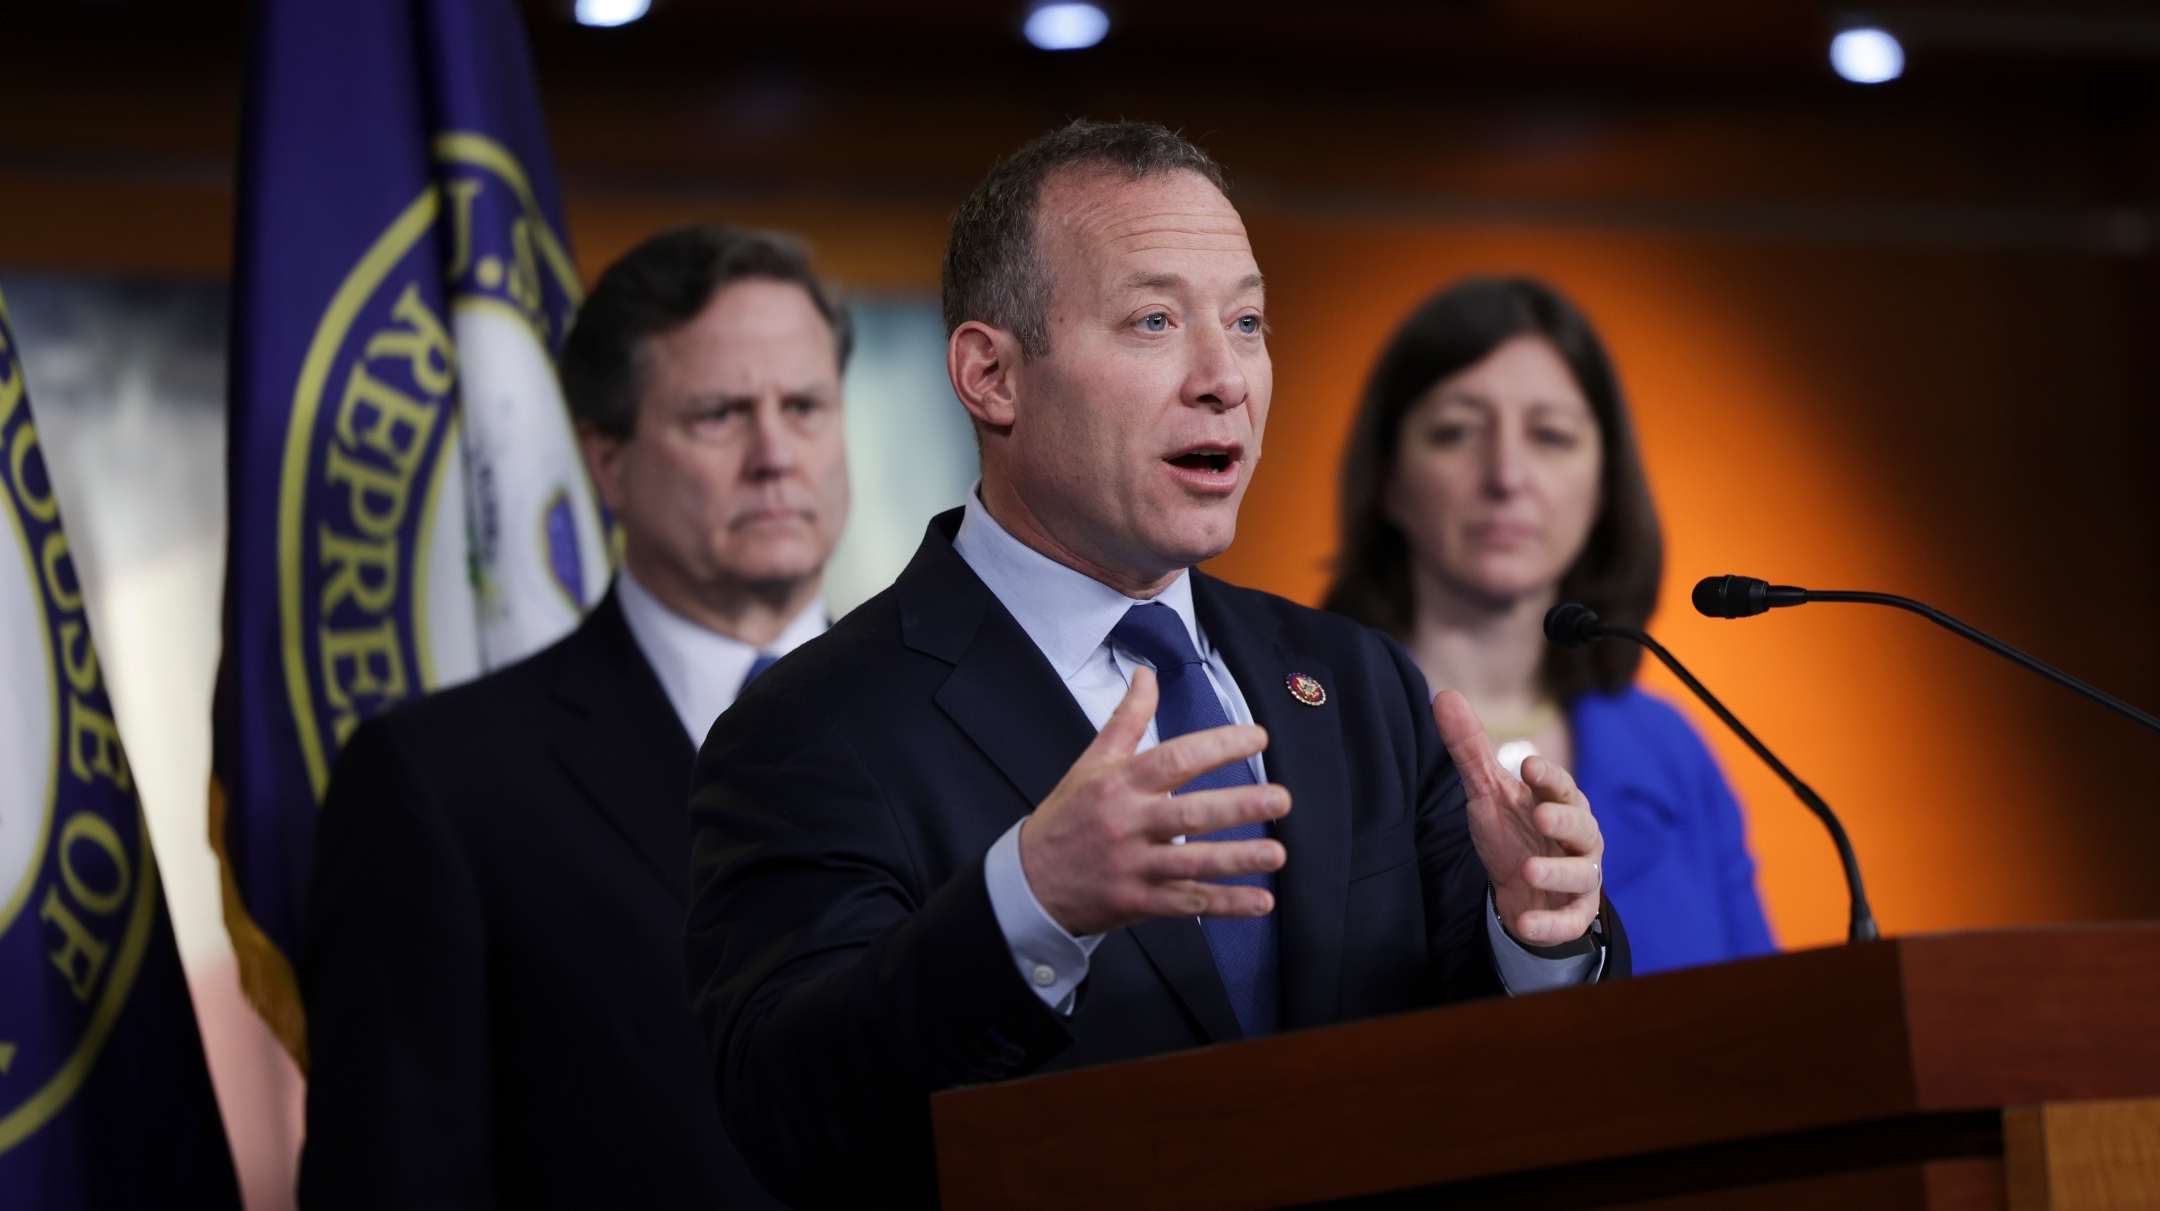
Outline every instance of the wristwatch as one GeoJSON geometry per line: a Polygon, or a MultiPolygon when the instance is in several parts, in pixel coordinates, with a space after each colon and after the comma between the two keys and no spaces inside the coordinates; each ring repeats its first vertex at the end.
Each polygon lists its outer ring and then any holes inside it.
{"type": "Polygon", "coordinates": [[[1579,957],[1595,953],[1605,945],[1602,914],[1595,916],[1587,930],[1576,939],[1552,946],[1535,946],[1522,941],[1506,930],[1505,922],[1499,918],[1495,890],[1488,879],[1488,907],[1506,935],[1530,955],[1543,959],[1563,959],[1579,957]]]}

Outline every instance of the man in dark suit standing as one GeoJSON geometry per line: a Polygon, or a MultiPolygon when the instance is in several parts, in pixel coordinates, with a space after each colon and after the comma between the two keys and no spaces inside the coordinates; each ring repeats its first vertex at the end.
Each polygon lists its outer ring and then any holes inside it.
{"type": "Polygon", "coordinates": [[[760,1178],[796,1205],[933,1205],[936,1195],[927,1096],[957,1084],[1129,1058],[1486,995],[1516,994],[1626,974],[1625,939],[1602,899],[1599,826],[1566,771],[1536,758],[1510,777],[1459,694],[1433,699],[1408,655],[1379,632],[1191,571],[1226,548],[1261,445],[1272,386],[1261,272],[1214,163],[1160,126],[1076,124],[1036,141],[996,167],[956,215],[943,273],[949,374],[981,442],[982,480],[964,508],[937,518],[901,580],[764,680],[710,733],[698,759],[690,809],[696,838],[687,961],[726,1122],[760,1178]]]}
{"type": "Polygon", "coordinates": [[[850,345],[847,318],[787,238],[708,226],[657,235],[607,270],[583,308],[563,354],[562,377],[592,475],[623,533],[623,568],[609,594],[574,634],[527,661],[366,723],[341,754],[324,804],[299,966],[312,1050],[300,1202],[321,1207],[747,1208],[777,1205],[747,1171],[721,1128],[679,961],[691,842],[683,805],[696,743],[749,679],[827,626],[819,585],[849,504],[839,385],[850,345]]]}

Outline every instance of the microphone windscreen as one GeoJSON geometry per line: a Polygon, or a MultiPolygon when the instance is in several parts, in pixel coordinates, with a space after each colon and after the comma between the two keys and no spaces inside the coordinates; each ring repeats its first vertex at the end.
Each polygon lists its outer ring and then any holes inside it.
{"type": "Polygon", "coordinates": [[[1759,579],[1734,575],[1706,577],[1696,585],[1692,594],[1692,602],[1699,613],[1709,617],[1730,619],[1753,616],[1766,612],[1771,607],[1768,598],[1769,583],[1759,579]]]}
{"type": "Polygon", "coordinates": [[[1579,648],[1601,637],[1602,625],[1597,613],[1580,603],[1562,603],[1552,608],[1545,617],[1544,629],[1548,639],[1557,646],[1567,649],[1579,648]]]}

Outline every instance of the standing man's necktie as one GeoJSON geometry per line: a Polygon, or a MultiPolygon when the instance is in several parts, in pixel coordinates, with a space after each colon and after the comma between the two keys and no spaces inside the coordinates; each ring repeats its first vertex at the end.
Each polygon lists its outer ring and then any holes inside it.
{"type": "Polygon", "coordinates": [[[738,699],[756,679],[774,665],[781,657],[760,650],[738,689],[737,695],[738,699]]]}
{"type": "MultiPolygon", "coordinates": [[[[1134,605],[1112,631],[1110,636],[1154,665],[1160,688],[1156,717],[1158,741],[1230,723],[1182,620],[1174,610],[1157,602],[1134,605]]],[[[1202,929],[1241,1027],[1248,1038],[1275,1033],[1279,1015],[1279,964],[1276,917],[1272,914],[1257,918],[1202,918],[1202,929]]],[[[1201,775],[1182,786],[1177,793],[1249,785],[1255,781],[1249,762],[1241,760],[1201,775]]],[[[1266,824],[1254,822],[1193,838],[1199,841],[1245,841],[1266,837],[1266,824]]],[[[1221,883],[1274,888],[1273,874],[1245,875],[1216,880],[1221,883]]]]}

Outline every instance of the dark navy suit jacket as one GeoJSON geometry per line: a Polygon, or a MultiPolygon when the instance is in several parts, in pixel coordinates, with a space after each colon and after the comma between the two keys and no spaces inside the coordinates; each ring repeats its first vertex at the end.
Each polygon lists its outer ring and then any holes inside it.
{"type": "MultiPolygon", "coordinates": [[[[798,1206],[933,1205],[937,1198],[927,1098],[939,1089],[1028,1073],[1122,1060],[1240,1038],[1239,1028],[1196,919],[1157,919],[1105,937],[1069,1019],[1048,1009],[1020,975],[992,911],[982,867],[990,844],[1050,793],[1096,732],[1045,656],[952,547],[959,510],[939,516],[897,584],[782,661],[716,722],[701,751],[692,787],[693,899],[686,941],[690,984],[712,1053],[723,1118],[750,1166],[773,1191],[798,1206]]],[[[1194,574],[1195,611],[1269,737],[1267,773],[1292,791],[1294,808],[1276,827],[1289,859],[1278,877],[1283,1028],[1301,1029],[1501,992],[1484,925],[1486,875],[1469,839],[1462,786],[1434,727],[1422,677],[1398,645],[1350,621],[1194,574]],[[1309,707],[1288,693],[1287,678],[1300,673],[1319,679],[1328,700],[1309,707]]],[[[1608,912],[1608,978],[1627,972],[1626,942],[1608,912]]]]}
{"type": "Polygon", "coordinates": [[[298,966],[312,1055],[299,1202],[305,1208],[767,1208],[777,1205],[746,1171],[720,1124],[679,964],[691,836],[683,812],[693,748],[611,593],[574,634],[526,661],[364,723],[340,755],[323,808],[298,966]]]}

